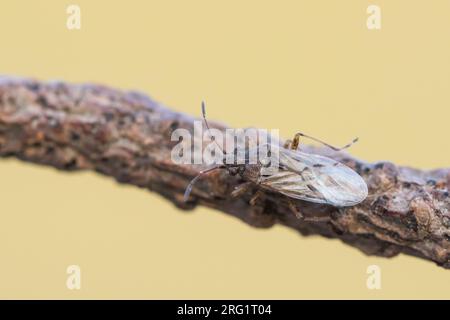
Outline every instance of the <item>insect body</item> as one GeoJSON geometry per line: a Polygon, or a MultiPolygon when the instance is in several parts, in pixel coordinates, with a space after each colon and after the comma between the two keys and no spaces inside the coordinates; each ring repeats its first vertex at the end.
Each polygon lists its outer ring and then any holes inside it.
{"type": "MultiPolygon", "coordinates": [[[[280,193],[290,198],[303,200],[311,202],[327,204],[339,207],[356,205],[365,199],[368,193],[367,185],[360,175],[347,166],[333,159],[320,155],[305,153],[298,150],[299,141],[300,137],[310,138],[323,144],[336,151],[347,148],[358,140],[356,139],[342,148],[337,148],[319,140],[301,133],[297,133],[292,142],[288,141],[283,148],[277,144],[260,144],[252,148],[263,148],[267,150],[276,151],[278,155],[278,170],[273,173],[268,173],[264,169],[268,167],[270,163],[259,161],[255,164],[226,164],[224,159],[223,164],[203,171],[190,182],[185,192],[185,200],[187,200],[194,184],[200,176],[217,169],[226,169],[232,175],[239,174],[245,182],[246,187],[253,183],[262,189],[280,193]]],[[[208,129],[210,129],[206,120],[204,104],[202,104],[203,116],[208,129]]],[[[244,189],[237,188],[233,194],[240,194],[244,189]]],[[[250,149],[245,151],[246,155],[257,150],[250,149]]],[[[294,211],[300,219],[303,214],[294,211]]]]}
{"type": "Polygon", "coordinates": [[[310,154],[295,150],[283,148],[279,148],[279,172],[267,176],[261,175],[258,182],[261,187],[281,193],[289,197],[317,203],[323,203],[332,205],[337,207],[350,206],[357,204],[364,200],[368,194],[367,185],[360,175],[345,165],[330,158],[314,154],[310,154]]]}

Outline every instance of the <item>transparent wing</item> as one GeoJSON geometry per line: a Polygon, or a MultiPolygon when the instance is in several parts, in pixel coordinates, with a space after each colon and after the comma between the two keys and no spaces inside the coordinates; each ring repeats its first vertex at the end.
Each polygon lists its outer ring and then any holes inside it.
{"type": "MultiPolygon", "coordinates": [[[[261,177],[260,181],[261,185],[279,192],[293,198],[319,203],[325,203],[340,207],[354,205],[362,201],[366,198],[368,192],[367,185],[360,175],[342,163],[326,157],[277,147],[279,152],[279,164],[280,170],[273,174],[261,177]]],[[[271,146],[272,150],[275,148],[271,146]]]]}

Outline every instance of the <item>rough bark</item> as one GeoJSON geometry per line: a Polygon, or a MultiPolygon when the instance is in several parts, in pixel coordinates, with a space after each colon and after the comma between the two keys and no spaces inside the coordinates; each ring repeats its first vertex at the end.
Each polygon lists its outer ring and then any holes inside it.
{"type": "MultiPolygon", "coordinates": [[[[226,172],[219,170],[198,181],[192,193],[193,199],[187,203],[183,203],[183,193],[188,182],[201,170],[201,166],[174,164],[171,160],[171,151],[176,142],[170,141],[171,133],[178,128],[192,129],[194,118],[170,110],[149,98],[136,92],[125,92],[103,86],[89,84],[77,85],[60,82],[44,82],[28,79],[1,77],[0,82],[0,157],[13,156],[23,160],[52,166],[62,170],[93,170],[116,179],[119,183],[128,183],[154,191],[163,196],[181,209],[191,209],[200,204],[228,213],[255,227],[269,227],[278,223],[297,230],[304,235],[320,235],[331,238],[338,238],[368,254],[390,257],[402,252],[431,260],[444,267],[450,267],[450,199],[448,189],[450,182],[450,169],[423,171],[397,166],[386,161],[372,164],[363,162],[343,153],[332,153],[322,148],[306,147],[306,151],[324,154],[339,160],[353,168],[364,177],[369,187],[369,197],[359,205],[343,209],[296,200],[296,204],[307,217],[330,217],[329,222],[308,222],[297,219],[291,212],[284,196],[274,193],[266,193],[266,201],[250,206],[249,201],[255,191],[256,187],[237,199],[230,199],[229,194],[240,181],[226,172]]],[[[213,127],[224,129],[222,125],[214,124],[213,127]]]]}

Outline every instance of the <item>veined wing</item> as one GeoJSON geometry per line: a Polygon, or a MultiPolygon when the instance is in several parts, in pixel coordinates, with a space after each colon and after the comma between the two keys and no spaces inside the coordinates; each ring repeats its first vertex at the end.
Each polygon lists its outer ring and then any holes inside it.
{"type": "MultiPolygon", "coordinates": [[[[260,181],[261,185],[279,192],[293,198],[319,203],[324,203],[340,207],[354,205],[364,200],[368,193],[367,185],[360,175],[342,163],[326,157],[277,147],[279,155],[279,164],[280,170],[272,175],[262,176],[260,181]]],[[[273,150],[273,145],[269,147],[273,150]]]]}

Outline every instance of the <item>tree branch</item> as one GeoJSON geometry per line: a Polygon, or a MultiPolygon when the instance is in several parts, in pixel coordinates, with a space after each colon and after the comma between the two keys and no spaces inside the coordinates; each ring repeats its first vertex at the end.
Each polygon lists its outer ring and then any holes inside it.
{"type": "MultiPolygon", "coordinates": [[[[74,170],[89,169],[113,177],[120,183],[127,183],[149,189],[160,194],[182,209],[191,209],[199,204],[220,210],[235,216],[254,227],[269,227],[278,223],[297,230],[304,235],[320,235],[331,238],[338,238],[368,254],[390,257],[402,252],[431,260],[445,267],[450,267],[450,199],[448,189],[450,182],[450,169],[423,171],[396,166],[388,162],[369,164],[355,159],[344,153],[331,153],[321,148],[305,147],[307,152],[315,152],[335,158],[353,168],[364,177],[369,187],[369,196],[362,204],[340,210],[327,205],[319,205],[297,200],[296,204],[307,217],[330,217],[330,222],[308,222],[297,219],[291,212],[284,196],[274,193],[266,193],[266,200],[253,206],[248,204],[256,187],[237,199],[230,199],[229,194],[238,183],[239,179],[219,170],[200,180],[192,192],[194,200],[187,203],[183,203],[183,193],[187,184],[204,167],[191,165],[176,165],[171,160],[171,151],[176,142],[170,141],[171,133],[178,128],[192,129],[194,118],[170,110],[143,95],[133,92],[125,92],[98,85],[76,85],[59,82],[44,83],[36,80],[2,77],[0,81],[0,157],[13,156],[23,160],[52,166],[62,170],[74,170]]],[[[214,127],[224,129],[221,125],[213,124],[214,127]]]]}

